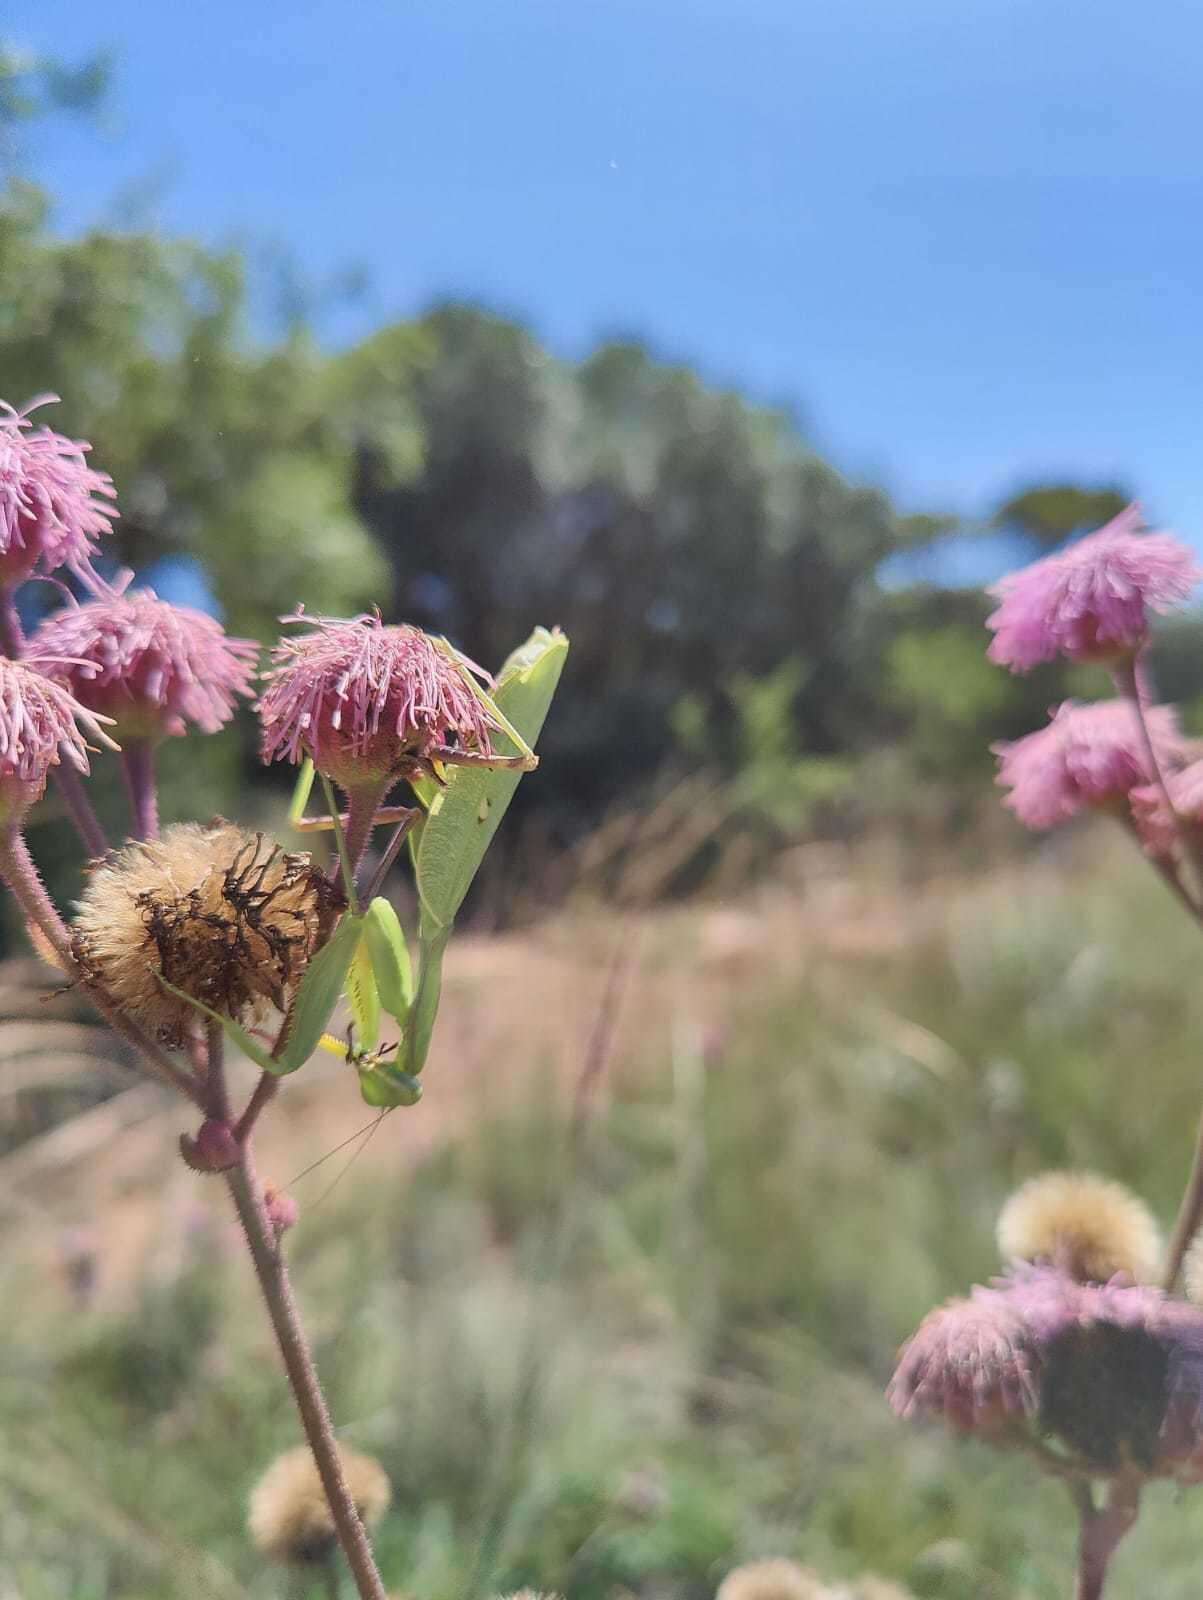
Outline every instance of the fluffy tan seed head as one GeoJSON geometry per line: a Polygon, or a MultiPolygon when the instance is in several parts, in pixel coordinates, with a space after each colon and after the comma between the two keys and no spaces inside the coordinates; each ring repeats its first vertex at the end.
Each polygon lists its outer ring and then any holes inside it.
{"type": "Polygon", "coordinates": [[[828,1591],[816,1573],[782,1557],[745,1564],[729,1572],[718,1589],[716,1600],[827,1600],[828,1591]]]}
{"type": "MultiPolygon", "coordinates": [[[[249,1505],[248,1528],[255,1547],[270,1560],[294,1565],[319,1563],[329,1556],[335,1545],[335,1526],[311,1451],[301,1446],[276,1458],[252,1491],[249,1505]]],[[[377,1460],[339,1445],[339,1455],[349,1491],[362,1521],[369,1528],[379,1521],[390,1503],[391,1489],[387,1477],[377,1460]]]]}
{"type": "Polygon", "coordinates": [[[1089,1173],[1051,1172],[1032,1178],[1013,1194],[1002,1209],[997,1226],[998,1247],[1005,1259],[1054,1264],[1080,1281],[1104,1283],[1119,1272],[1140,1283],[1155,1280],[1161,1255],[1161,1238],[1157,1223],[1143,1201],[1122,1185],[1089,1173]]]}
{"type": "Polygon", "coordinates": [[[1196,1235],[1186,1255],[1183,1266],[1183,1283],[1188,1298],[1197,1304],[1203,1305],[1203,1232],[1196,1235]]]}
{"type": "Polygon", "coordinates": [[[74,923],[74,949],[86,974],[105,988],[122,1010],[165,1040],[177,1043],[196,1012],[157,981],[161,977],[225,1016],[249,1021],[272,1005],[282,1010],[317,944],[330,893],[325,880],[306,855],[286,853],[265,837],[221,822],[211,827],[180,823],[165,830],[161,839],[130,845],[108,856],[93,869],[74,923]]]}

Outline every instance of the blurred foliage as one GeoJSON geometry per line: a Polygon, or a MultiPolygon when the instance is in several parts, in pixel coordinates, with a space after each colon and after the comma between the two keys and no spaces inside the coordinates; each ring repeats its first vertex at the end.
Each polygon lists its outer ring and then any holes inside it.
{"type": "MultiPolygon", "coordinates": [[[[938,510],[900,513],[881,491],[851,482],[817,455],[789,414],[753,404],[630,341],[603,343],[578,364],[555,359],[522,326],[479,308],[448,303],[335,351],[322,346],[305,320],[321,302],[282,261],[289,312],[284,331],[270,338],[250,310],[260,284],[243,253],[109,224],[64,238],[47,195],[15,176],[0,203],[0,369],[12,404],[52,391],[64,400],[38,417],[94,443],[94,459],[119,485],[121,517],[108,554],[153,581],[165,562],[206,584],[231,629],[269,642],[294,606],[336,615],[371,606],[446,633],[476,660],[493,667],[535,624],[559,623],[574,641],[566,689],[545,733],[540,781],[523,787],[508,834],[547,854],[691,774],[730,786],[729,807],[766,841],[864,813],[841,804],[856,766],[888,749],[899,754],[897,795],[938,782],[960,795],[982,785],[990,742],[1037,727],[1068,681],[1054,669],[1017,681],[983,664],[985,601],[978,590],[878,581],[893,559],[942,551],[968,527],[938,510]]],[[[1110,517],[1127,499],[1118,487],[1046,483],[1009,496],[987,524],[1036,553],[1110,517]]],[[[107,72],[101,60],[73,67],[0,50],[0,122],[18,130],[57,110],[103,107],[107,72]]],[[[246,721],[237,762],[194,743],[189,764],[218,809],[246,808],[236,791],[261,782],[246,721]]],[[[1187,700],[1203,699],[1191,621],[1166,645],[1166,669],[1187,700]]],[[[60,832],[46,831],[50,876],[68,848],[60,832]]],[[[55,603],[50,588],[33,586],[31,608],[55,603]]]]}
{"type": "Polygon", "coordinates": [[[103,110],[111,89],[113,70],[112,57],[104,51],[73,65],[45,53],[24,50],[0,40],[0,157],[13,164],[21,155],[20,134],[30,126],[62,112],[93,117],[103,110]]]}
{"type": "MultiPolygon", "coordinates": [[[[1098,1169],[1134,1185],[1167,1221],[1190,1157],[1198,1094],[1197,935],[1137,855],[1091,851],[1069,870],[997,874],[966,893],[902,895],[881,878],[848,881],[844,894],[870,894],[861,936],[888,937],[889,954],[835,954],[823,937],[786,936],[821,914],[808,898],[782,899],[737,974],[697,973],[696,911],[646,923],[639,934],[653,985],[612,1066],[608,1099],[582,1139],[565,1106],[569,1086],[497,1058],[461,1133],[410,1163],[355,1166],[326,1202],[329,1168],[299,1187],[302,1217],[289,1249],[335,1413],[350,1442],[381,1457],[395,1488],[378,1547],[390,1591],[453,1600],[531,1584],[581,1600],[708,1600],[733,1562],[787,1553],[839,1579],[873,1568],[929,1600],[1058,1600],[1066,1593],[1074,1534],[1070,1499],[1021,1460],[891,1416],[881,1395],[896,1347],[931,1305],[996,1271],[993,1223],[1005,1195],[1029,1174],[1052,1165],[1098,1169]],[[1156,1094],[1144,1093],[1132,1063],[1155,1063],[1156,1094]]],[[[0,1393],[0,1521],[6,1577],[25,1600],[179,1600],[308,1594],[261,1566],[242,1529],[244,1496],[273,1453],[296,1442],[296,1422],[267,1347],[249,1276],[232,1271],[226,1227],[167,1190],[142,1197],[172,1242],[145,1262],[145,1286],[125,1308],[76,1303],[40,1252],[7,1252],[0,1280],[11,1313],[0,1393]]],[[[1115,1569],[1116,1597],[1196,1595],[1203,1494],[1155,1487],[1115,1569]]]]}
{"type": "Polygon", "coordinates": [[[1118,485],[1091,489],[1071,482],[1031,486],[1006,499],[994,514],[995,527],[1021,535],[1043,549],[1053,549],[1072,537],[1098,528],[1119,514],[1131,501],[1132,495],[1118,485]]]}

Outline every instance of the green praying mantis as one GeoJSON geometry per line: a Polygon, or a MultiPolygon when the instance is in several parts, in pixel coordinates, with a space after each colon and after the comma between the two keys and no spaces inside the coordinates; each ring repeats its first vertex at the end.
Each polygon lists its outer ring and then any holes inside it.
{"type": "Polygon", "coordinates": [[[264,1071],[278,1077],[296,1071],[320,1049],[344,1059],[357,1072],[361,1096],[370,1106],[385,1109],[416,1104],[439,1005],[443,957],[457,913],[522,776],[536,764],[533,747],[542,728],[567,655],[568,639],[558,630],[539,628],[507,659],[488,694],[476,681],[471,664],[445,640],[437,643],[485,705],[498,730],[493,758],[461,750],[435,751],[409,779],[418,805],[386,808],[376,818],[398,826],[369,892],[361,899],[353,877],[334,788],[323,775],[328,816],[311,819],[304,815],[316,778],[311,760],[303,763],[288,816],[293,827],[333,829],[347,904],[330,938],[310,962],[300,982],[280,1040],[270,1049],[246,1028],[163,980],[165,987],[222,1028],[225,1036],[264,1071]],[[418,894],[416,961],[391,901],[375,892],[403,840],[408,843],[418,894]],[[350,1016],[344,1039],[329,1032],[333,1012],[344,999],[350,1016]]]}

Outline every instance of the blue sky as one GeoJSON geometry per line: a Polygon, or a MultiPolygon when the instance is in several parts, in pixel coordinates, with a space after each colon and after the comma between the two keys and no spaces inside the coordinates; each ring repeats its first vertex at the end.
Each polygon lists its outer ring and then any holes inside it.
{"type": "Polygon", "coordinates": [[[61,223],[70,229],[107,214],[131,186],[158,192],[153,215],[165,226],[208,238],[284,244],[317,279],[359,262],[371,272],[371,296],[328,328],[341,338],[449,292],[479,297],[524,317],[558,352],[573,355],[607,332],[639,332],[664,354],[798,411],[811,437],[847,471],[882,482],[908,507],[980,512],[1018,481],[1050,474],[1126,478],[1155,516],[1203,546],[1203,151],[1198,104],[1203,63],[1203,10],[1188,3],[1030,0],[378,0],[149,6],[136,0],[18,2],[2,27],[17,42],[76,55],[107,44],[119,55],[115,128],[101,140],[58,128],[36,150],[38,174],[62,197],[61,223]]]}

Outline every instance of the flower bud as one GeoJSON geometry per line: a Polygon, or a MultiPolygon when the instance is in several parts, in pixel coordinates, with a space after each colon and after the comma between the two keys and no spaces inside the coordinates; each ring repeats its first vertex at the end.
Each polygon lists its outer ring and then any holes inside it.
{"type": "Polygon", "coordinates": [[[264,1209],[270,1224],[277,1238],[296,1224],[299,1214],[299,1208],[294,1198],[286,1192],[266,1187],[263,1196],[264,1209]]]}
{"type": "Polygon", "coordinates": [[[195,1137],[181,1135],[179,1143],[182,1157],[191,1170],[202,1173],[218,1173],[238,1165],[242,1158],[242,1153],[233,1131],[226,1123],[209,1118],[203,1123],[195,1137]]]}

